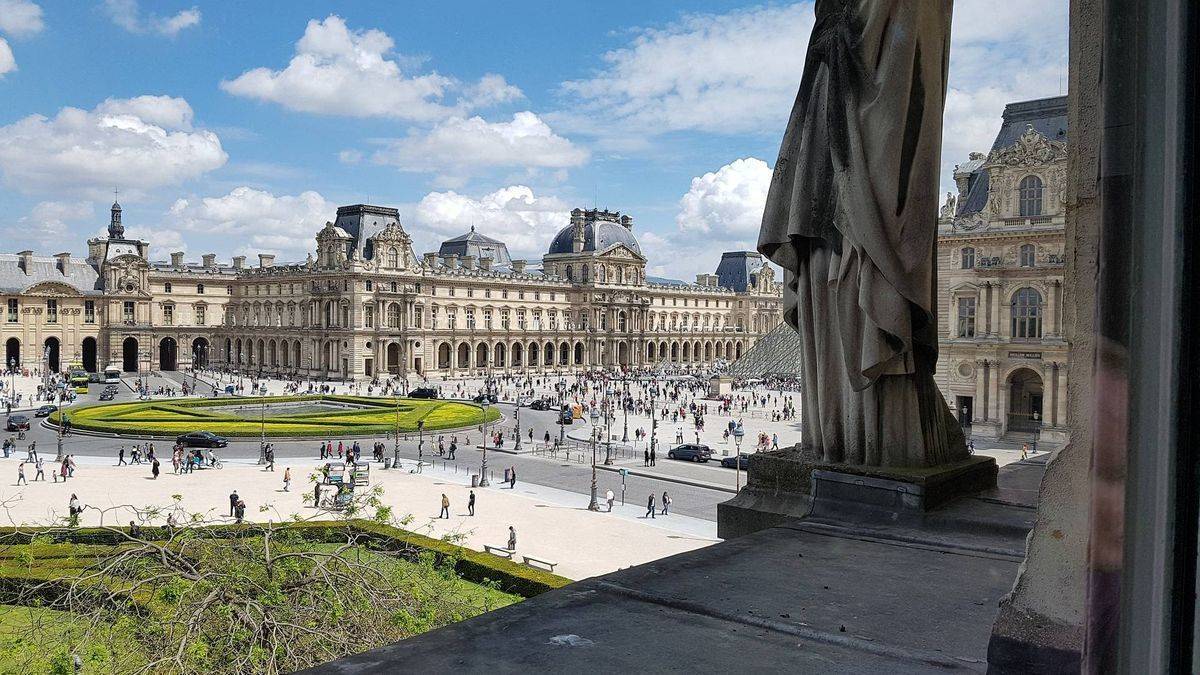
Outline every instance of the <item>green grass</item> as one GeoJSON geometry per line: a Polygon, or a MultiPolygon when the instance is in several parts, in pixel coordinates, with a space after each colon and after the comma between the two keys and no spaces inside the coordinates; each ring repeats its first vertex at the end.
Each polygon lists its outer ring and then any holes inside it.
{"type": "Polygon", "coordinates": [[[121,631],[134,629],[132,625],[105,628],[90,632],[68,613],[44,608],[8,605],[0,605],[0,675],[28,675],[33,673],[68,674],[74,672],[71,655],[78,654],[84,663],[84,672],[115,673],[132,671],[147,661],[121,631]]]}
{"type": "MultiPolygon", "coordinates": [[[[72,427],[82,430],[121,434],[170,436],[202,430],[230,437],[255,437],[262,433],[274,437],[333,437],[382,434],[395,431],[398,425],[401,433],[416,433],[418,421],[424,421],[425,431],[433,431],[475,426],[499,418],[499,411],[470,403],[451,401],[320,395],[251,398],[183,399],[111,404],[73,408],[65,411],[72,427]],[[322,402],[348,404],[356,406],[342,410],[298,415],[294,413],[272,414],[268,406],[263,422],[252,410],[234,411],[220,409],[227,406],[254,406],[263,402],[270,404],[305,402],[322,402]]],[[[54,412],[50,418],[51,423],[59,423],[63,412],[54,412]]]]}

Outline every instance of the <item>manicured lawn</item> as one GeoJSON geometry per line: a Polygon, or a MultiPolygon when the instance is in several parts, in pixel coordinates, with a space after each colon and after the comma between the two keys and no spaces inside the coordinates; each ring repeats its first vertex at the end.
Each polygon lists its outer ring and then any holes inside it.
{"type": "MultiPolygon", "coordinates": [[[[232,437],[255,437],[265,429],[266,436],[285,437],[302,436],[325,437],[382,434],[395,431],[398,426],[401,433],[416,433],[418,421],[423,421],[427,431],[475,426],[485,422],[485,412],[480,406],[462,402],[418,399],[397,399],[316,395],[251,398],[180,399],[89,406],[65,411],[73,428],[112,433],[172,436],[201,430],[232,437]],[[297,414],[294,409],[281,405],[328,404],[330,408],[297,414]],[[265,411],[254,409],[263,401],[268,405],[265,411]]],[[[499,413],[494,407],[486,411],[487,421],[498,419],[499,413]]],[[[58,424],[62,413],[56,412],[49,419],[58,424]]]]}

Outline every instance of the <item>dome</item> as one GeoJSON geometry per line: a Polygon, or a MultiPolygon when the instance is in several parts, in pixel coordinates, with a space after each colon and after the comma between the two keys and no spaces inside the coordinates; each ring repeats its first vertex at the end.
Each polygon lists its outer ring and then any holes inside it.
{"type": "MultiPolygon", "coordinates": [[[[643,255],[638,242],[632,231],[632,219],[627,216],[621,217],[619,213],[591,210],[584,212],[577,210],[573,214],[573,222],[582,216],[584,235],[583,252],[592,253],[605,251],[617,244],[622,244],[639,255],[643,255]]],[[[573,241],[576,224],[572,223],[561,229],[554,238],[548,250],[548,255],[573,253],[573,241]]]]}

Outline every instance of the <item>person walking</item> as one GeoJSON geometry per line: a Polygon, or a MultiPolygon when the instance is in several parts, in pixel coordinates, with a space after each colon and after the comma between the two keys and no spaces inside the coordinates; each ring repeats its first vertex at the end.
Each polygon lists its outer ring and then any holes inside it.
{"type": "Polygon", "coordinates": [[[454,460],[456,455],[457,445],[456,441],[452,440],[449,445],[449,449],[448,460],[454,460]]]}
{"type": "Polygon", "coordinates": [[[234,512],[236,524],[241,524],[244,520],[245,510],[246,506],[245,502],[239,499],[236,504],[234,512]]]}
{"type": "Polygon", "coordinates": [[[283,479],[283,492],[289,492],[290,490],[291,476],[290,471],[290,467],[285,467],[285,471],[283,479]]]}
{"type": "Polygon", "coordinates": [[[654,448],[651,448],[649,452],[649,466],[656,466],[656,452],[654,448]]]}
{"type": "Polygon", "coordinates": [[[644,466],[650,466],[650,449],[648,448],[644,450],[644,466]]]}
{"type": "Polygon", "coordinates": [[[1028,443],[1023,443],[1021,449],[1021,459],[1023,460],[1027,459],[1028,455],[1028,443]]]}
{"type": "Polygon", "coordinates": [[[79,516],[82,512],[83,508],[80,503],[76,494],[72,493],[72,494],[69,500],[69,524],[73,527],[78,526],[79,522],[79,516]]]}
{"type": "Polygon", "coordinates": [[[237,505],[239,501],[239,496],[235,489],[229,496],[230,510],[230,517],[234,516],[237,505]]]}
{"type": "Polygon", "coordinates": [[[449,519],[449,512],[450,502],[446,494],[442,492],[441,499],[441,510],[439,516],[441,518],[449,519]]]}
{"type": "Polygon", "coordinates": [[[653,493],[651,493],[648,498],[648,510],[645,517],[655,518],[656,509],[655,508],[655,497],[653,493]]]}
{"type": "Polygon", "coordinates": [[[67,455],[64,461],[65,461],[67,469],[68,474],[70,477],[74,477],[74,472],[76,468],[76,463],[72,455],[67,455]]]}
{"type": "Polygon", "coordinates": [[[468,506],[468,514],[473,517],[475,514],[475,508],[476,496],[473,490],[469,491],[468,506]]]}
{"type": "Polygon", "coordinates": [[[125,458],[125,447],[122,445],[119,450],[118,459],[118,466],[127,465],[125,458]]]}
{"type": "Polygon", "coordinates": [[[28,484],[25,474],[25,462],[21,462],[18,466],[18,474],[17,485],[28,484]]]}
{"type": "Polygon", "coordinates": [[[44,459],[38,458],[35,465],[36,469],[35,477],[34,481],[44,481],[44,459]]]}
{"type": "Polygon", "coordinates": [[[156,457],[152,463],[152,475],[154,480],[158,479],[160,472],[160,462],[156,457]]]}
{"type": "Polygon", "coordinates": [[[669,514],[669,508],[671,503],[671,499],[668,493],[665,490],[662,495],[661,502],[661,514],[665,516],[669,514]]]}
{"type": "Polygon", "coordinates": [[[606,491],[606,498],[608,510],[607,511],[611,513],[615,499],[615,495],[611,489],[606,491]]]}
{"type": "Polygon", "coordinates": [[[273,444],[268,444],[265,451],[266,466],[265,470],[268,470],[274,472],[274,455],[273,444]]]}
{"type": "Polygon", "coordinates": [[[510,525],[509,527],[508,550],[511,551],[515,551],[517,544],[517,536],[514,527],[510,525]]]}
{"type": "Polygon", "coordinates": [[[510,470],[510,489],[515,489],[515,485],[517,480],[517,474],[514,465],[510,470]]]}

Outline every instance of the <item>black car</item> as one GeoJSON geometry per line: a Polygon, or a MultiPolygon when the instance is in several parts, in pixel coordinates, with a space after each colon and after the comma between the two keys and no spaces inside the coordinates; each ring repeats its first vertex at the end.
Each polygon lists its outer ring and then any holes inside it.
{"type": "Polygon", "coordinates": [[[712,455],[712,451],[708,446],[693,444],[683,444],[668,451],[668,458],[696,462],[708,462],[712,455]]]}
{"type": "Polygon", "coordinates": [[[6,426],[7,431],[16,431],[29,430],[30,426],[30,421],[28,417],[23,415],[14,415],[8,418],[7,427],[6,426]]]}
{"type": "Polygon", "coordinates": [[[227,447],[228,443],[227,439],[207,431],[197,431],[182,435],[177,438],[177,442],[184,447],[197,447],[220,448],[227,447]]]}
{"type": "Polygon", "coordinates": [[[110,401],[114,399],[116,395],[116,390],[105,390],[100,394],[99,399],[101,401],[110,401]]]}
{"type": "Polygon", "coordinates": [[[37,409],[34,413],[35,417],[42,418],[47,417],[57,410],[57,407],[53,405],[43,405],[37,409]]]}
{"type": "Polygon", "coordinates": [[[734,456],[725,457],[721,459],[721,467],[734,468],[735,464],[739,464],[741,469],[748,470],[749,466],[749,455],[746,453],[739,453],[738,455],[734,456]]]}
{"type": "Polygon", "coordinates": [[[437,390],[432,388],[418,388],[410,391],[408,395],[409,398],[425,399],[437,399],[438,395],[437,390]]]}
{"type": "Polygon", "coordinates": [[[554,404],[544,399],[536,399],[530,403],[529,408],[538,411],[552,410],[554,404]]]}
{"type": "Polygon", "coordinates": [[[481,393],[471,399],[476,403],[486,403],[494,404],[498,402],[498,398],[497,394],[481,393]]]}

